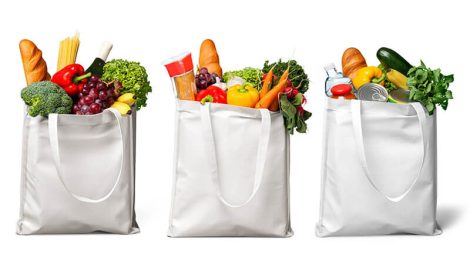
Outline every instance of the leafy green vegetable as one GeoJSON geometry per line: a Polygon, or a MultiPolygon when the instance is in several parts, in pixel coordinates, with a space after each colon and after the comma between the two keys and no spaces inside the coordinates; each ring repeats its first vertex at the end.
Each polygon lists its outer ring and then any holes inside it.
{"type": "Polygon", "coordinates": [[[106,82],[115,81],[119,81],[122,85],[121,94],[126,93],[131,93],[135,94],[137,98],[136,103],[137,111],[142,107],[146,107],[147,94],[152,91],[146,70],[140,63],[119,59],[115,59],[106,63],[103,70],[104,71],[101,79],[106,82]]]}
{"type": "Polygon", "coordinates": [[[297,89],[294,94],[288,97],[286,93],[281,94],[279,101],[280,105],[280,109],[284,119],[285,126],[289,133],[293,134],[295,130],[299,133],[306,133],[307,129],[307,125],[305,121],[311,117],[311,113],[305,110],[302,105],[304,102],[304,93],[308,90],[309,82],[308,75],[305,73],[303,68],[294,60],[290,60],[286,62],[280,61],[270,64],[269,61],[265,61],[262,71],[267,74],[272,69],[275,76],[279,78],[285,71],[289,67],[288,79],[291,81],[292,87],[297,87],[293,89],[297,89]]]}
{"type": "Polygon", "coordinates": [[[70,96],[60,87],[53,83],[49,81],[43,81],[34,83],[22,89],[21,93],[21,97],[28,106],[28,114],[33,117],[40,115],[46,117],[51,113],[66,114],[71,113],[72,107],[73,102],[70,96]]]}
{"type": "Polygon", "coordinates": [[[443,75],[440,69],[433,70],[429,68],[421,61],[421,65],[410,69],[407,75],[408,79],[407,85],[410,87],[410,100],[421,102],[427,109],[430,114],[434,112],[436,105],[440,105],[445,111],[447,108],[449,99],[453,99],[452,92],[448,90],[449,86],[454,80],[453,75],[443,75]]]}
{"type": "Polygon", "coordinates": [[[390,92],[398,88],[387,78],[387,73],[385,67],[384,68],[383,64],[379,64],[378,67],[379,68],[382,70],[383,74],[385,74],[384,84],[384,88],[386,88],[387,92],[390,92]]]}
{"type": "Polygon", "coordinates": [[[240,70],[226,72],[223,74],[223,78],[226,83],[232,78],[236,76],[242,78],[247,82],[252,84],[253,86],[259,90],[261,87],[262,74],[261,70],[256,68],[250,67],[245,67],[244,69],[240,70]]]}
{"type": "Polygon", "coordinates": [[[300,133],[305,133],[307,130],[307,125],[305,121],[311,117],[311,113],[303,109],[301,105],[303,100],[303,96],[300,92],[291,102],[285,93],[280,96],[280,107],[284,120],[285,126],[290,134],[294,134],[294,130],[300,133]]]}
{"type": "Polygon", "coordinates": [[[301,65],[298,64],[296,60],[290,60],[284,63],[280,58],[279,61],[274,63],[269,63],[269,61],[265,61],[262,71],[264,73],[268,73],[270,69],[274,66],[273,74],[277,76],[281,76],[282,74],[287,68],[289,65],[289,73],[288,77],[294,87],[297,87],[300,93],[304,93],[308,90],[309,86],[309,82],[308,75],[304,71],[301,65]]]}

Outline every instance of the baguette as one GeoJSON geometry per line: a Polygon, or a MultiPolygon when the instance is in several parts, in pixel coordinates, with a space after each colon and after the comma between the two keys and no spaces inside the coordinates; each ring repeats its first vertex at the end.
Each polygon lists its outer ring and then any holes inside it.
{"type": "Polygon", "coordinates": [[[220,77],[222,77],[222,69],[220,66],[219,62],[219,58],[215,45],[213,41],[209,39],[205,39],[202,43],[200,47],[199,64],[200,69],[201,68],[205,67],[207,68],[209,73],[215,73],[220,77]]]}
{"type": "Polygon", "coordinates": [[[47,70],[47,65],[45,61],[42,57],[42,51],[31,41],[26,39],[20,40],[19,47],[20,51],[27,85],[29,85],[35,82],[43,81],[52,79],[47,70]]]}

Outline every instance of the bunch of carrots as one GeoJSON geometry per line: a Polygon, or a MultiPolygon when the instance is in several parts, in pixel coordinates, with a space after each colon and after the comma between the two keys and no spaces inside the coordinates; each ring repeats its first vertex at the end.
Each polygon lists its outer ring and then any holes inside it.
{"type": "Polygon", "coordinates": [[[288,81],[289,67],[284,71],[276,85],[272,88],[273,82],[273,76],[274,78],[273,72],[274,66],[268,73],[265,78],[263,85],[259,93],[260,99],[254,108],[260,109],[258,108],[266,108],[273,112],[278,111],[279,107],[279,94],[283,92],[287,85],[288,81]]]}

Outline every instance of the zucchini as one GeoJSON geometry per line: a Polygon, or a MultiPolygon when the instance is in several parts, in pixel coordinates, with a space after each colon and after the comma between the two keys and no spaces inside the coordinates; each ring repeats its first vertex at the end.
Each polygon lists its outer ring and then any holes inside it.
{"type": "Polygon", "coordinates": [[[400,55],[396,52],[393,50],[388,48],[382,47],[377,52],[377,57],[378,59],[385,68],[392,69],[396,70],[406,76],[408,72],[413,66],[400,55]]]}

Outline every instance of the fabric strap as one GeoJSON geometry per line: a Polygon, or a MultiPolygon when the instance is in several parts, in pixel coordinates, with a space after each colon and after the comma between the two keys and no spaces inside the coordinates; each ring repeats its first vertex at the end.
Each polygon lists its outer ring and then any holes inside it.
{"type": "Polygon", "coordinates": [[[218,166],[218,158],[216,148],[216,144],[213,132],[210,110],[211,106],[210,102],[201,106],[201,118],[203,131],[203,135],[205,142],[207,156],[207,160],[210,164],[209,166],[212,179],[217,191],[217,195],[219,200],[228,207],[235,208],[243,207],[247,204],[254,198],[260,187],[262,181],[264,169],[266,161],[269,142],[270,138],[271,122],[271,117],[269,111],[266,109],[260,109],[261,117],[261,124],[260,135],[256,160],[256,167],[253,187],[250,195],[247,200],[239,204],[234,204],[227,201],[222,194],[220,184],[220,176],[218,166]]]}
{"type": "Polygon", "coordinates": [[[419,123],[419,128],[420,137],[422,144],[418,155],[420,162],[412,181],[409,187],[401,194],[397,196],[389,196],[382,191],[372,180],[365,153],[364,139],[362,126],[361,109],[361,100],[351,100],[352,121],[355,141],[356,143],[360,161],[366,177],[374,189],[390,201],[394,202],[398,202],[402,200],[412,189],[416,183],[418,179],[421,174],[424,164],[426,156],[427,140],[427,134],[424,132],[426,131],[424,126],[426,117],[423,107],[420,103],[411,103],[411,105],[416,111],[419,123]]]}
{"type": "Polygon", "coordinates": [[[105,110],[104,109],[103,114],[109,113],[114,116],[117,121],[120,137],[122,147],[121,148],[121,159],[119,172],[117,177],[112,187],[109,192],[100,198],[94,199],[76,194],[70,190],[67,186],[63,178],[63,173],[61,161],[60,157],[58,129],[59,118],[59,114],[50,114],[48,118],[49,130],[49,139],[53,158],[58,177],[65,190],[73,197],[78,200],[82,202],[89,203],[98,203],[102,202],[106,200],[112,195],[116,188],[121,178],[122,171],[123,167],[124,149],[123,130],[121,122],[121,114],[115,109],[109,108],[105,110]]]}

